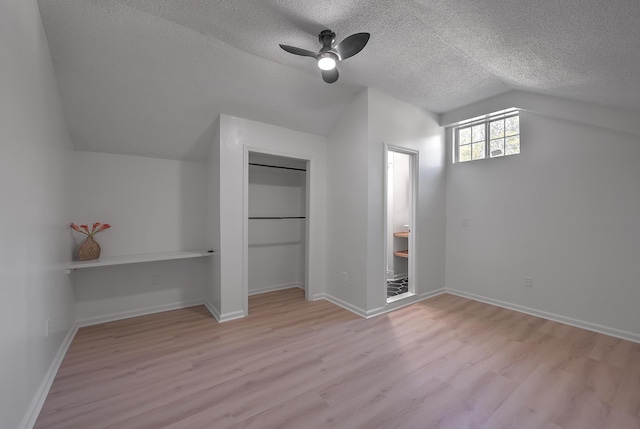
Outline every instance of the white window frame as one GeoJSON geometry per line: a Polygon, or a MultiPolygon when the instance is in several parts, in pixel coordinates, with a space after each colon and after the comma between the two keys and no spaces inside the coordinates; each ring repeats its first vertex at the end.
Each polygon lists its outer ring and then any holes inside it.
{"type": "MultiPolygon", "coordinates": [[[[496,113],[479,118],[476,118],[465,121],[456,126],[453,131],[453,135],[454,163],[466,163],[486,159],[503,158],[507,156],[517,155],[521,153],[521,147],[522,143],[520,125],[520,110],[511,110],[504,112],[496,113]],[[518,116],[518,134],[513,135],[519,137],[519,152],[515,154],[506,154],[506,140],[507,136],[502,136],[505,140],[505,147],[503,155],[492,157],[490,152],[491,140],[496,140],[490,138],[490,123],[499,120],[504,120],[518,116]],[[485,145],[484,156],[483,158],[471,159],[467,161],[459,161],[459,155],[460,143],[459,133],[461,129],[471,128],[483,124],[485,128],[485,137],[484,141],[485,145]]],[[[469,145],[473,145],[472,141],[469,145]]]]}

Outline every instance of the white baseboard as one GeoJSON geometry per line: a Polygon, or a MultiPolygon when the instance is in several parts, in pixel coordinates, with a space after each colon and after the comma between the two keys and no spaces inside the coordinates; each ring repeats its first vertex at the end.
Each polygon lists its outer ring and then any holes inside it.
{"type": "Polygon", "coordinates": [[[640,334],[609,327],[577,319],[524,306],[479,295],[456,289],[446,288],[445,292],[454,295],[478,301],[512,310],[569,325],[600,333],[611,336],[630,341],[640,343],[640,334]]]}
{"type": "Polygon", "coordinates": [[[130,318],[135,317],[173,310],[195,306],[204,304],[202,300],[189,300],[162,305],[149,307],[128,311],[108,314],[100,316],[78,320],[77,323],[79,327],[84,327],[104,323],[130,318]]]}
{"type": "Polygon", "coordinates": [[[385,313],[385,306],[383,306],[371,310],[367,310],[366,312],[366,316],[364,316],[368,319],[384,313],[385,313]]]}
{"type": "Polygon", "coordinates": [[[440,288],[432,291],[425,292],[419,295],[419,301],[420,301],[433,297],[446,293],[446,289],[444,288],[440,288]]]}
{"type": "Polygon", "coordinates": [[[396,301],[387,304],[383,307],[377,309],[369,310],[367,313],[367,318],[373,317],[393,311],[398,309],[404,307],[420,302],[441,294],[445,293],[445,288],[440,288],[435,290],[426,292],[419,295],[415,295],[396,301]]]}
{"type": "Polygon", "coordinates": [[[220,319],[218,321],[221,323],[237,319],[243,318],[246,316],[243,310],[239,310],[237,311],[226,313],[224,313],[220,315],[220,319]]]}
{"type": "Polygon", "coordinates": [[[72,326],[63,340],[32,401],[19,427],[21,429],[32,429],[35,424],[43,406],[59,368],[73,339],[78,331],[79,326],[76,321],[72,326]]]}
{"type": "Polygon", "coordinates": [[[297,282],[288,283],[264,287],[251,290],[249,290],[249,296],[276,291],[293,288],[299,288],[304,289],[304,286],[297,282]]]}
{"type": "Polygon", "coordinates": [[[363,318],[367,318],[366,311],[331,295],[326,293],[321,293],[313,296],[312,300],[315,301],[321,299],[327,300],[328,301],[345,309],[350,311],[363,318]]]}
{"type": "Polygon", "coordinates": [[[366,311],[331,295],[326,293],[315,294],[312,298],[313,301],[324,299],[332,303],[352,312],[361,317],[366,318],[370,318],[393,311],[400,308],[422,301],[441,294],[445,293],[445,288],[441,288],[436,290],[427,292],[419,295],[415,295],[378,308],[366,311]]]}
{"type": "Polygon", "coordinates": [[[205,299],[203,303],[218,323],[221,323],[237,319],[243,318],[246,316],[243,310],[234,311],[234,312],[225,313],[221,314],[219,310],[210,302],[205,299]]]}
{"type": "Polygon", "coordinates": [[[208,310],[217,322],[220,322],[220,315],[219,310],[215,308],[213,304],[209,301],[205,299],[203,303],[208,310]]]}

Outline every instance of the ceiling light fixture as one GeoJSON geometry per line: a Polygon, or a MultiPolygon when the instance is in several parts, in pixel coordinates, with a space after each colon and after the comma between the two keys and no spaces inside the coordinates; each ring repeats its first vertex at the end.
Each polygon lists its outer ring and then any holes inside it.
{"type": "Polygon", "coordinates": [[[310,57],[314,58],[317,62],[318,66],[321,70],[322,79],[327,83],[331,84],[336,82],[340,76],[337,67],[337,63],[358,54],[366,45],[370,37],[370,33],[358,33],[350,35],[337,45],[335,43],[335,33],[330,30],[324,30],[319,34],[318,39],[322,46],[318,53],[313,52],[306,49],[280,44],[280,47],[285,51],[294,55],[310,57]]]}
{"type": "Polygon", "coordinates": [[[322,70],[332,70],[336,67],[337,59],[337,55],[331,52],[326,52],[318,55],[318,67],[322,70]]]}

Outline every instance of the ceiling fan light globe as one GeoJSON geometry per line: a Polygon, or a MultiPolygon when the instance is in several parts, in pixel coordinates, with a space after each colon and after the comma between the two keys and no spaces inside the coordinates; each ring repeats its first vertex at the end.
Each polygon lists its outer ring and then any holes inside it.
{"type": "Polygon", "coordinates": [[[336,66],[336,60],[330,56],[326,56],[318,59],[318,67],[322,70],[331,70],[335,68],[336,66]]]}

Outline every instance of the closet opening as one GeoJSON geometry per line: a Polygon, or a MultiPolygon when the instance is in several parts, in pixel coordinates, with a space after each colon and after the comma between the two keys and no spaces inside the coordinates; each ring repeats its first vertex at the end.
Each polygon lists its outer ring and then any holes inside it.
{"type": "Polygon", "coordinates": [[[307,161],[299,159],[256,152],[248,152],[247,202],[246,271],[247,296],[293,288],[302,288],[307,296],[308,270],[308,221],[307,217],[309,200],[308,196],[307,161]]]}
{"type": "Polygon", "coordinates": [[[385,151],[386,172],[385,177],[385,230],[386,272],[384,282],[387,303],[391,303],[416,294],[415,279],[415,246],[416,230],[414,226],[416,199],[417,167],[416,163],[417,153],[399,148],[386,146],[385,151]]]}

